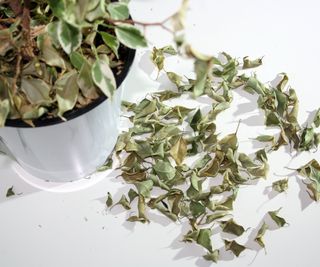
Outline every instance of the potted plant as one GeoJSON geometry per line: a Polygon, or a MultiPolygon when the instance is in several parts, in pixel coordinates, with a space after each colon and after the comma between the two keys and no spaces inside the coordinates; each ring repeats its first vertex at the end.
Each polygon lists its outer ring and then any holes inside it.
{"type": "Polygon", "coordinates": [[[112,150],[117,139],[121,97],[121,90],[116,90],[122,83],[133,61],[136,48],[146,46],[146,40],[130,19],[127,1],[116,2],[107,0],[10,0],[0,0],[0,126],[5,126],[0,129],[0,150],[10,155],[29,173],[40,178],[53,181],[69,181],[85,177],[102,165],[112,150]]]}

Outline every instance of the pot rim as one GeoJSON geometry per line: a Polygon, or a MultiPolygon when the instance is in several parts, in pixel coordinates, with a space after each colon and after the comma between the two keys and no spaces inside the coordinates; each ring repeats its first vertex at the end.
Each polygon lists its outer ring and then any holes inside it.
{"type": "MultiPolygon", "coordinates": [[[[101,95],[101,96],[91,103],[84,107],[77,110],[72,110],[65,113],[63,117],[67,120],[65,121],[59,117],[40,119],[36,119],[32,120],[34,127],[26,123],[21,119],[7,119],[5,123],[5,127],[28,128],[33,128],[37,127],[50,126],[62,123],[67,122],[80,116],[90,111],[108,99],[105,95],[101,95]]],[[[128,74],[129,70],[133,63],[136,54],[136,50],[127,47],[127,52],[124,59],[124,67],[120,74],[115,76],[117,88],[118,89],[128,74]]]]}

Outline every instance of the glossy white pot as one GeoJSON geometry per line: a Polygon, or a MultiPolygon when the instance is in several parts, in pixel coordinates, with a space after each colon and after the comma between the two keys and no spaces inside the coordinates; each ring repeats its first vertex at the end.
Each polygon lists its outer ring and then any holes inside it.
{"type": "Polygon", "coordinates": [[[9,121],[6,127],[0,129],[0,151],[4,152],[19,163],[23,169],[33,176],[46,180],[56,182],[67,182],[84,178],[96,171],[97,168],[103,164],[113,149],[118,136],[118,127],[120,116],[121,100],[122,90],[120,85],[123,81],[128,72],[133,60],[135,52],[130,50],[126,61],[126,65],[121,75],[117,79],[118,88],[113,99],[100,99],[91,105],[79,111],[72,112],[65,122],[57,119],[36,122],[36,127],[32,128],[27,126],[20,121],[9,121]]]}

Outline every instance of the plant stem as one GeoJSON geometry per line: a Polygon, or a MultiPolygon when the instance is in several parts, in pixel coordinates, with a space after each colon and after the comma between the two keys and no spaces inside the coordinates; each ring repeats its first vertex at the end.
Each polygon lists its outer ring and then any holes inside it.
{"type": "Polygon", "coordinates": [[[134,25],[132,24],[140,25],[144,27],[152,26],[156,26],[160,27],[169,32],[173,34],[174,34],[174,31],[165,25],[166,22],[171,19],[172,16],[169,17],[159,22],[143,22],[130,19],[124,20],[116,20],[109,18],[106,20],[110,23],[116,25],[116,23],[128,23],[134,25]]]}

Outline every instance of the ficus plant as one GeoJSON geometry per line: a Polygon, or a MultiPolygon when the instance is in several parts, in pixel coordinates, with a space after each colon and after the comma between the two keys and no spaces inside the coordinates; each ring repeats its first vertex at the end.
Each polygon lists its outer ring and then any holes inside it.
{"type": "Polygon", "coordinates": [[[146,46],[147,42],[143,34],[134,24],[145,26],[151,25],[160,26],[168,30],[164,23],[171,19],[176,28],[181,27],[181,13],[177,13],[162,22],[150,23],[135,22],[131,19],[127,1],[93,0],[0,0],[0,126],[4,126],[7,119],[21,119],[32,125],[32,119],[58,117],[63,119],[66,112],[84,107],[101,96],[111,98],[116,88],[115,76],[120,74],[124,65],[123,56],[127,50],[146,46]]]}

